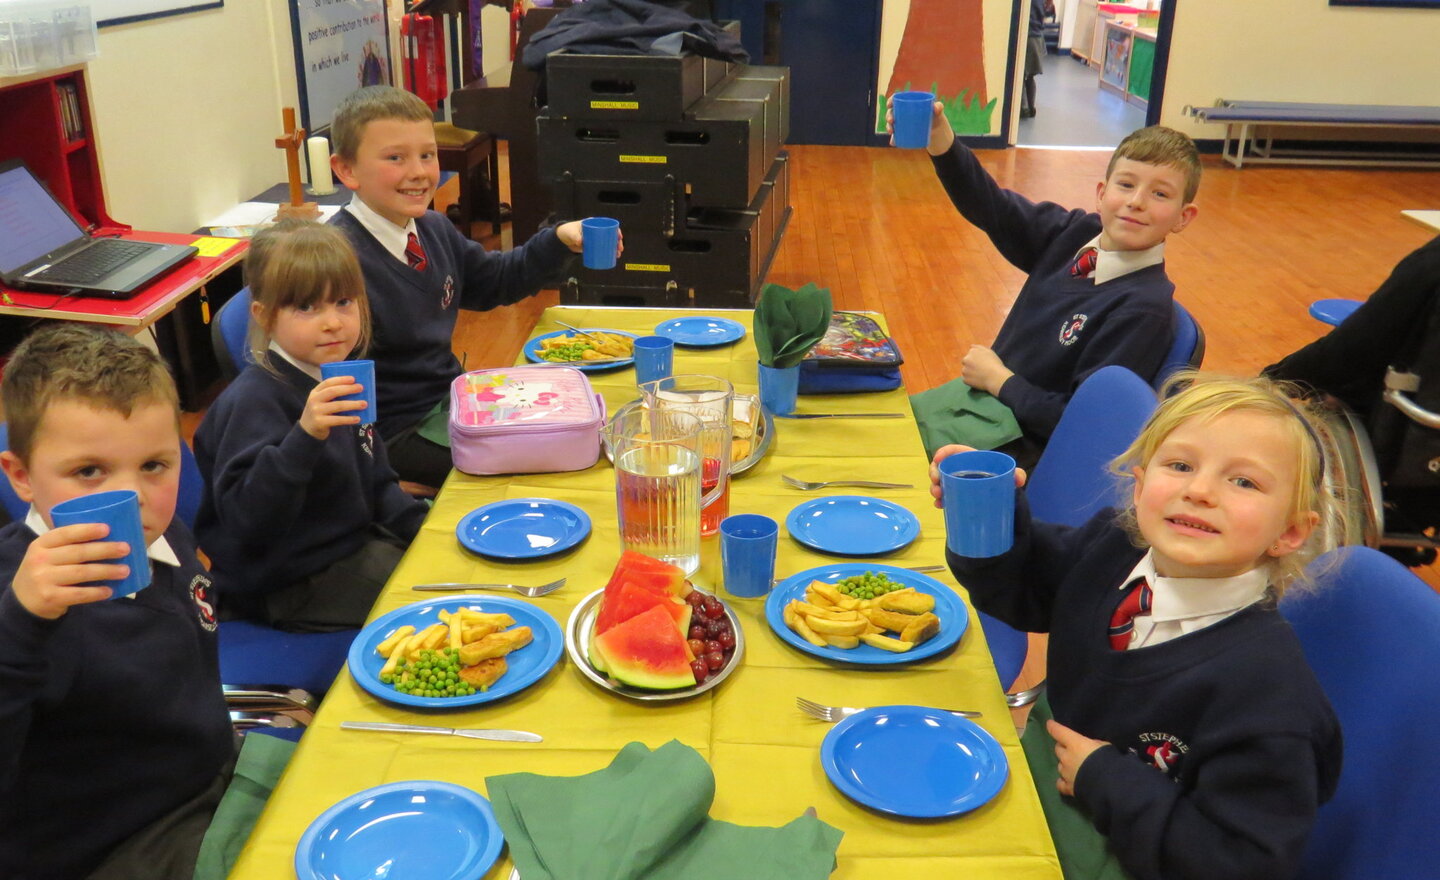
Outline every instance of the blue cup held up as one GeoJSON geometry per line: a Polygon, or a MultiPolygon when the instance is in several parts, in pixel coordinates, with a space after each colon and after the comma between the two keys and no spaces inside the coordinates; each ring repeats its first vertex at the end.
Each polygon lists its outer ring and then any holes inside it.
{"type": "Polygon", "coordinates": [[[108,561],[129,565],[129,574],[123,579],[98,582],[94,585],[107,586],[113,590],[112,598],[127,596],[147,587],[151,581],[151,573],[137,493],[130,489],[101,492],[70,499],[55,505],[50,512],[50,518],[55,528],[84,523],[103,523],[109,526],[108,536],[101,540],[127,543],[129,549],[125,556],[108,561]]]}
{"type": "Polygon", "coordinates": [[[586,268],[599,270],[612,269],[616,266],[616,255],[619,239],[619,220],[603,217],[590,217],[582,220],[582,262],[586,268]]]}
{"type": "Polygon", "coordinates": [[[361,425],[373,424],[376,420],[375,375],[374,361],[367,359],[326,363],[319,366],[323,380],[339,376],[352,376],[355,382],[363,387],[361,392],[336,398],[338,400],[358,400],[366,402],[366,409],[347,413],[359,417],[361,425]]]}
{"type": "Polygon", "coordinates": [[[1013,544],[1015,495],[1015,460],[1001,452],[975,450],[953,454],[939,463],[947,546],[956,555],[972,558],[993,557],[1007,552],[1013,544]]]}
{"type": "Polygon", "coordinates": [[[792,415],[796,408],[800,367],[776,368],[758,364],[758,379],[760,399],[763,407],[774,415],[792,415]]]}
{"type": "Polygon", "coordinates": [[[724,588],[732,595],[743,598],[754,598],[766,595],[772,588],[778,540],[778,522],[768,517],[756,514],[737,514],[725,518],[720,525],[722,569],[724,588]]]}
{"type": "Polygon", "coordinates": [[[637,384],[642,385],[646,383],[668,378],[672,375],[674,346],[673,340],[659,336],[638,337],[633,343],[633,352],[637,384]]]}
{"type": "Polygon", "coordinates": [[[927,147],[929,141],[929,136],[933,115],[934,94],[930,92],[907,91],[895,93],[890,99],[890,104],[893,114],[892,134],[894,147],[915,149],[927,147]]]}

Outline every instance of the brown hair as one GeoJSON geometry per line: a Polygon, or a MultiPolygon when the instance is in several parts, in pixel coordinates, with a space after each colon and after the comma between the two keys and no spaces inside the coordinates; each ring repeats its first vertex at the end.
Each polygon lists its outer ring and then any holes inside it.
{"type": "Polygon", "coordinates": [[[1188,135],[1168,127],[1156,125],[1137,130],[1126,136],[1114,150],[1107,167],[1105,179],[1110,179],[1118,160],[1125,159],[1152,165],[1171,166],[1182,172],[1185,177],[1183,204],[1194,202],[1201,181],[1202,169],[1199,152],[1194,142],[1188,135]]]}
{"type": "MultiPolygon", "coordinates": [[[[1133,480],[1133,468],[1147,466],[1157,449],[1176,428],[1193,419],[1208,421],[1230,412],[1253,412],[1273,417],[1290,442],[1296,464],[1296,482],[1291,488],[1291,503],[1287,514],[1292,519],[1313,511],[1319,518],[1304,546],[1289,554],[1271,559],[1268,564],[1272,591],[1277,599],[1291,586],[1303,582],[1304,567],[1314,558],[1343,540],[1348,531],[1345,478],[1336,464],[1339,454],[1321,416],[1305,401],[1296,386],[1262,377],[1240,378],[1182,370],[1166,383],[1164,399],[1129,448],[1110,463],[1110,468],[1119,478],[1133,480]]],[[[1145,546],[1135,521],[1133,493],[1126,493],[1119,519],[1139,545],[1145,546]]]]}
{"type": "Polygon", "coordinates": [[[270,361],[265,356],[276,317],[282,308],[299,308],[350,298],[356,301],[360,315],[360,332],[355,351],[362,354],[368,346],[371,334],[371,321],[363,275],[357,258],[345,234],[336,227],[304,220],[286,219],[257,233],[252,239],[244,264],[244,276],[254,302],[261,306],[263,321],[251,321],[248,341],[254,363],[267,367],[270,361]]]}
{"type": "Polygon", "coordinates": [[[98,408],[113,410],[128,418],[137,404],[155,402],[169,405],[175,412],[177,437],[179,432],[179,407],[177,390],[168,368],[155,352],[123,333],[70,322],[64,322],[39,329],[20,343],[7,363],[0,391],[8,423],[10,449],[23,461],[28,463],[44,413],[56,400],[77,400],[98,408]]]}
{"type": "Polygon", "coordinates": [[[349,163],[356,160],[365,128],[370,122],[382,119],[433,123],[434,115],[429,106],[415,94],[395,87],[379,85],[361,88],[348,95],[337,108],[332,119],[330,137],[334,154],[349,163]]]}

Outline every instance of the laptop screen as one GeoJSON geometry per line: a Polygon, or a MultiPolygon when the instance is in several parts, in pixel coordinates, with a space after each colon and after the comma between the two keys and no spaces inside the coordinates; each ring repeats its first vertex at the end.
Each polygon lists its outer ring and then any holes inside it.
{"type": "Polygon", "coordinates": [[[0,164],[0,273],[10,274],[30,262],[78,238],[84,237],[84,232],[65,209],[43,186],[24,164],[0,164]]]}

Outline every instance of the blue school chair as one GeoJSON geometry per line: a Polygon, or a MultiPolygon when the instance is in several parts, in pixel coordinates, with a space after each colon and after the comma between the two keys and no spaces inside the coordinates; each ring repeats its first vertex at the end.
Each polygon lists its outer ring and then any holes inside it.
{"type": "Polygon", "coordinates": [[[1207,347],[1203,330],[1191,314],[1177,301],[1173,301],[1175,324],[1175,331],[1171,347],[1151,385],[1158,391],[1172,375],[1180,370],[1200,368],[1207,347]]]}
{"type": "MultiPolygon", "coordinates": [[[[1033,471],[1029,474],[1025,490],[1034,519],[1078,527],[1102,509],[1117,504],[1117,484],[1108,469],[1109,462],[1124,451],[1136,437],[1158,403],[1155,391],[1137,375],[1124,367],[1108,366],[1095,372],[1082,383],[1071,398],[1033,471]]],[[[977,612],[1004,688],[1008,691],[1024,662],[1029,636],[982,612],[977,612]]]]}
{"type": "Polygon", "coordinates": [[[1440,800],[1440,763],[1429,743],[1440,722],[1440,594],[1391,557],[1367,547],[1342,547],[1311,564],[1316,589],[1289,593],[1279,606],[1298,634],[1306,657],[1340,720],[1344,742],[1343,768],[1336,795],[1319,809],[1299,874],[1307,880],[1361,880],[1365,878],[1414,878],[1434,876],[1440,861],[1440,800]]]}
{"type": "Polygon", "coordinates": [[[1329,298],[1313,301],[1308,310],[1310,316],[1332,326],[1338,326],[1362,305],[1362,301],[1342,298],[1329,298]]]}
{"type": "Polygon", "coordinates": [[[232,381],[246,365],[253,363],[248,344],[251,297],[248,286],[243,288],[218,308],[211,325],[211,340],[213,349],[224,378],[232,381]]]}

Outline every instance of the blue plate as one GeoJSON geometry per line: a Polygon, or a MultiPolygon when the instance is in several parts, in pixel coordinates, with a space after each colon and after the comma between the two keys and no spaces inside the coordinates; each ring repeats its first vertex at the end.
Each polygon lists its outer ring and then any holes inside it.
{"type": "Polygon", "coordinates": [[[893,665],[909,663],[944,652],[957,643],[969,624],[965,605],[950,587],[924,574],[895,566],[857,563],[834,563],[800,572],[785,579],[775,586],[767,598],[765,612],[770,627],[781,639],[802,651],[828,660],[865,665],[893,665]],[[884,574],[891,580],[933,595],[937,601],[934,612],[941,620],[941,628],[938,634],[907,652],[896,653],[863,644],[851,649],[812,645],[785,625],[782,610],[793,599],[804,599],[806,587],[815,579],[833,584],[844,578],[866,572],[884,574]]]}
{"type": "Polygon", "coordinates": [[[864,496],[830,496],[807,501],[792,509],[786,520],[786,527],[790,535],[801,544],[826,553],[854,556],[881,555],[905,547],[920,534],[919,518],[905,508],[886,500],[864,496]]]}
{"type": "Polygon", "coordinates": [[[693,316],[679,318],[659,323],[654,330],[656,335],[669,338],[677,345],[696,347],[705,347],[725,345],[741,339],[746,335],[745,327],[736,321],[726,318],[693,316]]]}
{"type": "Polygon", "coordinates": [[[470,789],[440,781],[406,781],[382,785],[351,795],[329,808],[309,825],[296,847],[294,865],[299,880],[371,880],[382,876],[388,880],[479,880],[499,856],[504,840],[488,800],[470,789]]]}
{"type": "MultiPolygon", "coordinates": [[[[583,361],[571,362],[563,362],[547,361],[540,356],[541,341],[553,337],[569,335],[578,335],[574,331],[562,329],[539,335],[529,340],[524,347],[524,353],[529,361],[539,363],[555,363],[576,368],[586,372],[608,370],[631,365],[634,357],[622,358],[594,363],[587,363],[583,361]]],[[[599,333],[610,333],[636,339],[636,334],[625,331],[603,328],[582,328],[589,331],[599,333]]]]}
{"type": "Polygon", "coordinates": [[[591,532],[591,520],[583,510],[571,503],[546,498],[523,498],[505,500],[485,505],[464,516],[457,525],[457,537],[462,545],[475,553],[505,559],[528,559],[552,555],[568,550],[582,541],[591,532]]]}
{"type": "Polygon", "coordinates": [[[463,595],[421,601],[385,614],[362,629],[351,645],[347,659],[348,667],[357,684],[376,697],[398,704],[426,708],[455,708],[486,703],[507,697],[538,681],[555,665],[564,649],[563,635],[558,624],[549,614],[522,600],[478,595],[463,595]],[[376,652],[376,646],[402,625],[412,625],[418,631],[439,622],[438,613],[442,609],[452,612],[460,608],[470,608],[486,613],[504,613],[510,615],[518,626],[529,626],[532,631],[532,643],[506,655],[508,670],[488,691],[460,697],[424,697],[401,693],[379,680],[379,673],[387,660],[376,652]]]}
{"type": "Polygon", "coordinates": [[[1008,761],[995,738],[973,722],[942,710],[910,705],[868,708],[837,723],[827,734],[821,746],[821,764],[832,783],[846,796],[873,809],[900,816],[923,818],[951,817],[974,809],[989,801],[1003,786],[1008,775],[1008,761]]]}

